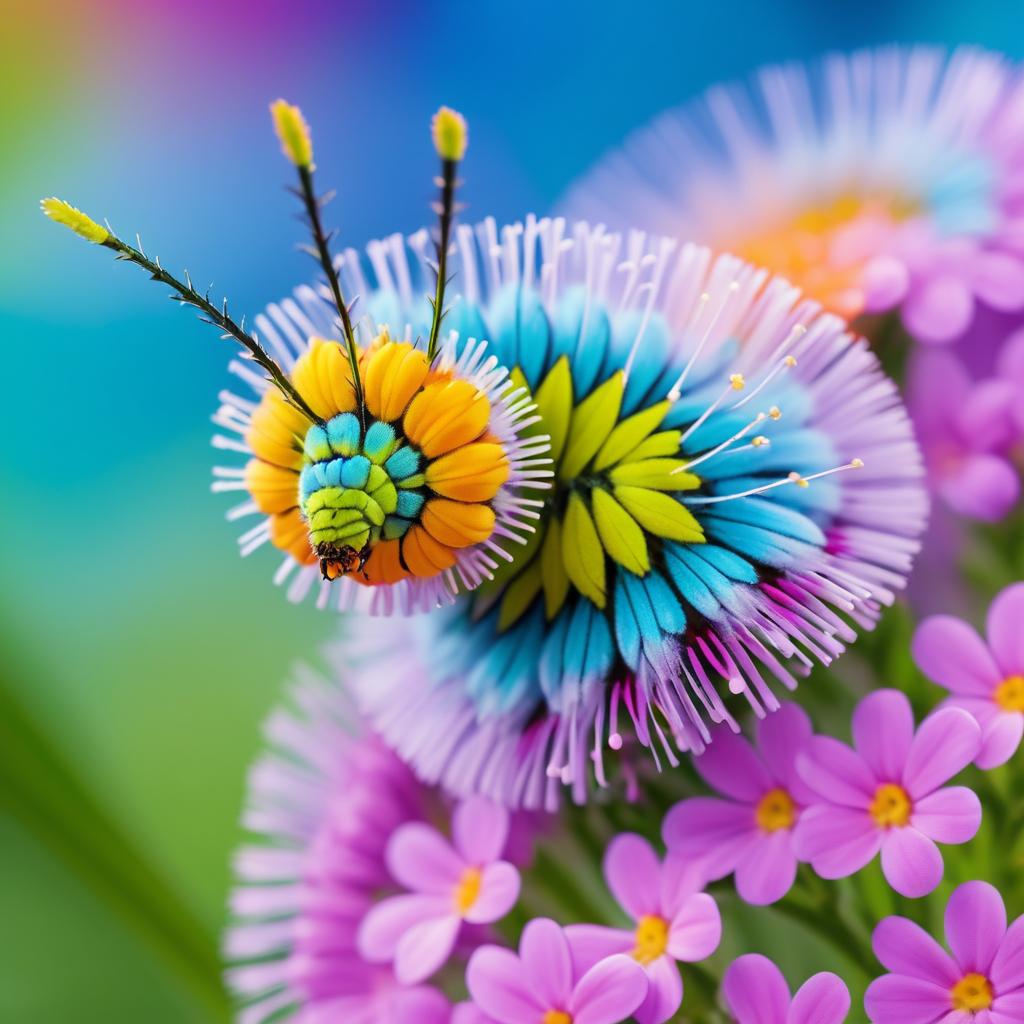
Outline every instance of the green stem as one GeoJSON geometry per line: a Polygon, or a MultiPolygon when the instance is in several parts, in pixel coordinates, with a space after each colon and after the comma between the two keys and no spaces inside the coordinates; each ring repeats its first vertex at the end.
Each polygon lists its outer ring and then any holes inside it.
{"type": "Polygon", "coordinates": [[[176,300],[199,310],[205,319],[239,342],[250,354],[255,362],[263,368],[288,401],[315,423],[323,423],[322,419],[312,410],[294,387],[286,375],[253,335],[243,329],[228,315],[226,300],[219,309],[205,296],[196,291],[186,273],[186,281],[182,282],[166,271],[158,260],[152,260],[139,250],[111,233],[102,244],[118,253],[118,258],[131,262],[149,272],[152,278],[172,288],[176,300]]]}
{"type": "Polygon", "coordinates": [[[444,298],[447,281],[447,261],[451,228],[454,217],[454,197],[456,185],[457,162],[453,160],[442,160],[441,192],[439,207],[439,237],[437,249],[437,277],[434,297],[432,302],[433,314],[427,352],[428,363],[433,361],[436,351],[441,323],[445,314],[444,307],[444,298]]]}
{"type": "Polygon", "coordinates": [[[330,253],[328,238],[324,231],[320,215],[321,204],[314,191],[311,167],[299,165],[298,169],[303,200],[315,242],[320,263],[327,278],[342,325],[350,363],[357,408],[362,418],[364,408],[363,393],[358,360],[358,350],[347,304],[342,293],[340,281],[330,253]]]}

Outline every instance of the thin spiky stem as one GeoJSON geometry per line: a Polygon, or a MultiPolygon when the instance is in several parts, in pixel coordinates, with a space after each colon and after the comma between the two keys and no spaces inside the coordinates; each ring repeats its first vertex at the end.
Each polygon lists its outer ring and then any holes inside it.
{"type": "Polygon", "coordinates": [[[111,232],[101,244],[117,253],[117,258],[133,263],[149,272],[151,278],[170,287],[174,293],[170,298],[199,310],[204,321],[213,324],[244,347],[256,363],[266,371],[270,380],[284,396],[287,401],[315,423],[323,423],[323,419],[311,409],[282,370],[253,334],[247,331],[229,316],[226,298],[219,308],[210,301],[209,296],[196,291],[187,272],[184,283],[166,271],[157,259],[150,259],[141,249],[130,245],[111,232]]]}
{"type": "Polygon", "coordinates": [[[432,300],[433,314],[427,350],[428,362],[432,362],[436,353],[441,323],[445,315],[444,302],[445,290],[447,283],[447,261],[451,229],[455,213],[454,195],[457,183],[456,174],[458,162],[450,159],[442,159],[442,177],[437,181],[441,190],[439,202],[435,208],[439,217],[439,236],[437,244],[437,276],[435,294],[432,300]]]}
{"type": "Polygon", "coordinates": [[[339,278],[330,253],[328,236],[324,232],[320,215],[321,202],[314,192],[311,166],[298,165],[297,168],[301,185],[301,196],[304,203],[320,262],[327,279],[342,325],[348,353],[357,408],[362,420],[364,407],[363,392],[358,359],[358,351],[348,307],[343,295],[339,278]]]}

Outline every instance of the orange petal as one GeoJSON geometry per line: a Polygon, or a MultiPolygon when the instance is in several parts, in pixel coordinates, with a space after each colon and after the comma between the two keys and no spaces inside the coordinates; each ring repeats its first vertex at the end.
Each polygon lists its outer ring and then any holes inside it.
{"type": "Polygon", "coordinates": [[[464,502],[480,502],[490,500],[509,477],[510,471],[504,450],[500,445],[488,443],[473,443],[460,448],[436,460],[428,465],[425,476],[427,484],[436,492],[445,497],[464,502]]]}
{"type": "Polygon", "coordinates": [[[310,347],[296,363],[290,376],[296,388],[315,413],[326,420],[337,414],[355,410],[355,398],[351,380],[351,370],[346,349],[339,342],[313,338],[310,347]]]}
{"type": "Polygon", "coordinates": [[[490,402],[475,385],[463,380],[455,380],[445,384],[439,382],[428,386],[414,399],[403,422],[403,428],[406,435],[429,459],[475,441],[486,429],[490,416],[490,402]]]}
{"type": "Polygon", "coordinates": [[[415,524],[401,540],[403,561],[415,577],[432,577],[455,565],[455,553],[448,547],[439,543],[421,526],[415,524]]]}
{"type": "Polygon", "coordinates": [[[265,393],[252,417],[246,440],[256,456],[267,462],[290,469],[300,469],[303,461],[302,444],[306,433],[311,423],[307,417],[288,403],[276,388],[270,388],[265,393]]]}
{"type": "Polygon", "coordinates": [[[270,519],[270,537],[275,546],[288,553],[301,564],[313,564],[318,560],[310,545],[307,528],[297,508],[284,513],[272,515],[270,519]]]}
{"type": "Polygon", "coordinates": [[[253,500],[260,511],[267,514],[280,513],[299,506],[298,484],[299,478],[296,472],[254,458],[247,464],[245,472],[245,482],[253,500]]]}
{"type": "MultiPolygon", "coordinates": [[[[363,572],[367,581],[372,585],[389,584],[397,582],[411,574],[401,563],[400,556],[400,542],[396,540],[379,542],[374,548],[364,566],[363,572]]],[[[361,574],[357,573],[354,578],[358,578],[361,574]]]]}
{"type": "Polygon", "coordinates": [[[372,354],[364,375],[364,391],[367,408],[375,418],[388,422],[396,421],[407,408],[426,378],[429,368],[425,353],[408,343],[389,342],[372,354]]]}
{"type": "Polygon", "coordinates": [[[488,505],[476,503],[471,504],[443,499],[433,499],[426,504],[421,518],[422,524],[437,542],[452,548],[462,548],[485,541],[494,532],[495,514],[488,505]]]}

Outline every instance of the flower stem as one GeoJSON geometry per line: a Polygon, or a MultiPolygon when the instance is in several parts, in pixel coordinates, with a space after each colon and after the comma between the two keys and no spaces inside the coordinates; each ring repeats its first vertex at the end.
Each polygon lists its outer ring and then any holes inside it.
{"type": "Polygon", "coordinates": [[[442,159],[442,173],[439,183],[441,190],[439,203],[436,209],[439,215],[439,236],[437,248],[437,277],[434,297],[432,301],[433,313],[427,351],[428,363],[433,361],[436,351],[441,323],[445,314],[444,305],[445,290],[447,283],[447,259],[450,240],[450,234],[455,211],[454,196],[457,182],[456,177],[457,161],[450,159],[442,159]]]}

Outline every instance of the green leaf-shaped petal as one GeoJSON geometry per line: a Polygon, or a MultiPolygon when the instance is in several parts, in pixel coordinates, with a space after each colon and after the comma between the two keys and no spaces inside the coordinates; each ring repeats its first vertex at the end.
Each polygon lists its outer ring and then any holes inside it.
{"type": "Polygon", "coordinates": [[[636,575],[644,575],[649,571],[650,565],[646,540],[643,531],[632,516],[603,488],[595,488],[592,494],[593,512],[596,527],[602,544],[612,559],[636,575]]]}
{"type": "Polygon", "coordinates": [[[547,620],[553,619],[564,603],[569,591],[570,581],[564,566],[562,552],[562,526],[559,519],[552,516],[547,525],[547,530],[540,556],[547,620]]]}
{"type": "Polygon", "coordinates": [[[513,558],[512,563],[500,558],[492,579],[484,581],[473,593],[473,605],[474,615],[481,615],[494,606],[496,600],[500,598],[505,588],[527,567],[540,551],[541,543],[544,538],[544,527],[538,524],[536,531],[526,535],[526,542],[523,546],[512,541],[503,546],[513,558]]]}
{"type": "Polygon", "coordinates": [[[644,460],[648,458],[678,456],[682,435],[681,431],[671,430],[653,434],[644,440],[632,451],[620,461],[624,463],[644,460]]]}
{"type": "Polygon", "coordinates": [[[574,491],[570,496],[565,517],[562,544],[563,563],[568,576],[575,587],[602,610],[606,605],[606,585],[604,552],[594,522],[583,498],[574,491]]]}
{"type": "Polygon", "coordinates": [[[687,463],[683,460],[667,458],[653,458],[635,462],[624,463],[612,469],[609,475],[610,480],[616,485],[638,486],[663,491],[674,491],[693,490],[700,486],[700,478],[694,474],[683,471],[687,463]]]}
{"type": "Polygon", "coordinates": [[[573,412],[566,447],[559,470],[559,477],[563,480],[570,480],[578,476],[590,462],[615,427],[621,406],[624,390],[624,373],[618,371],[583,400],[573,412]]]}
{"type": "Polygon", "coordinates": [[[564,450],[568,434],[573,405],[573,386],[568,357],[562,356],[555,364],[539,386],[534,397],[542,420],[538,427],[538,433],[548,433],[551,439],[551,458],[557,463],[564,450]]]}
{"type": "Polygon", "coordinates": [[[525,612],[540,591],[542,586],[541,565],[539,560],[534,560],[519,574],[507,588],[501,602],[498,623],[498,631],[504,631],[514,624],[525,612]]]}
{"type": "Polygon", "coordinates": [[[615,487],[615,496],[646,531],[667,539],[695,543],[704,542],[705,538],[701,526],[689,511],[679,501],[667,494],[645,488],[630,486],[615,487]]]}
{"type": "Polygon", "coordinates": [[[616,464],[629,454],[651,434],[661,423],[671,404],[667,400],[633,415],[619,423],[613,430],[598,453],[594,463],[594,468],[599,471],[616,464]]]}

